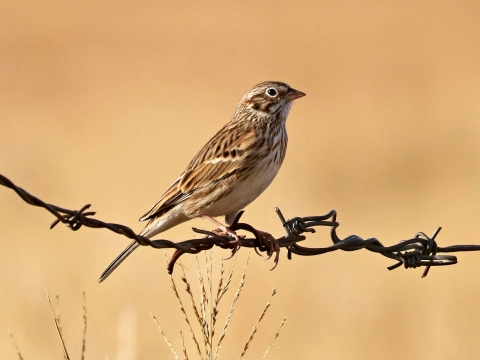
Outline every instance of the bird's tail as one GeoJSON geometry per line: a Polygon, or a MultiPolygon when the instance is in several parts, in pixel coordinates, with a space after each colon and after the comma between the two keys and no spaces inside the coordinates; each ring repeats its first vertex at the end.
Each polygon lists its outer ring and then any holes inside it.
{"type": "Polygon", "coordinates": [[[100,283],[106,279],[127,257],[140,245],[135,241],[134,241],[128,245],[119,255],[105,270],[101,275],[99,279],[100,283]]]}
{"type": "MultiPolygon", "coordinates": [[[[150,219],[144,229],[138,235],[151,239],[154,236],[175,226],[190,219],[177,207],[177,210],[167,214],[167,216],[161,216],[150,219]]],[[[101,275],[99,279],[99,283],[103,281],[140,245],[134,240],[128,247],[124,249],[120,255],[111,263],[101,275]]]]}

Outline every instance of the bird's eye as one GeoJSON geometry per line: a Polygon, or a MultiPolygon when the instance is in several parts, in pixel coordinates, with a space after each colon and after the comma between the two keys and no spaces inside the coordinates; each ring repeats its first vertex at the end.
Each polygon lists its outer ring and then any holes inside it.
{"type": "Polygon", "coordinates": [[[271,97],[276,97],[278,94],[277,90],[276,90],[273,88],[269,88],[268,90],[267,88],[266,94],[271,97]]]}

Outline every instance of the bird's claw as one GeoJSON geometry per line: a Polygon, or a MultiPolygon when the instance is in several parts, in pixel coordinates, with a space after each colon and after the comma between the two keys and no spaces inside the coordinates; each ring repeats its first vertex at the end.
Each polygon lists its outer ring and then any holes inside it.
{"type": "Polygon", "coordinates": [[[245,238],[245,235],[240,235],[236,234],[236,232],[227,227],[226,226],[224,230],[219,228],[212,231],[219,236],[229,236],[233,238],[233,240],[229,241],[229,245],[233,246],[232,247],[232,252],[231,256],[225,259],[226,260],[231,259],[235,254],[241,247],[241,240],[245,238]]]}
{"type": "Polygon", "coordinates": [[[267,253],[268,257],[267,260],[271,258],[275,252],[274,265],[271,270],[273,270],[277,267],[279,259],[280,248],[277,239],[274,238],[270,233],[259,230],[257,230],[257,231],[262,238],[268,243],[269,249],[268,248],[267,253]]]}

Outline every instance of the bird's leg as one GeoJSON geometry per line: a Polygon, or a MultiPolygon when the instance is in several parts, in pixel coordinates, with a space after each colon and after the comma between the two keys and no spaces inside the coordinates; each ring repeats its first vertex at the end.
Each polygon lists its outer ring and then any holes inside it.
{"type": "Polygon", "coordinates": [[[240,237],[236,234],[236,232],[232,230],[215,219],[207,215],[203,215],[202,217],[209,220],[213,223],[221,230],[223,234],[228,235],[234,238],[235,240],[230,242],[234,247],[232,251],[232,256],[240,249],[241,245],[241,241],[240,237]]]}
{"type": "Polygon", "coordinates": [[[231,236],[236,240],[239,240],[239,238],[235,231],[232,230],[218,221],[216,219],[206,215],[203,215],[203,218],[210,220],[213,223],[225,234],[231,236]]]}

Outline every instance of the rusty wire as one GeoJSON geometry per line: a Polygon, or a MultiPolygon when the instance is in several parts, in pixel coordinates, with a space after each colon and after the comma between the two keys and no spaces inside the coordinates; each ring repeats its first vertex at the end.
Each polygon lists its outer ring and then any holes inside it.
{"type": "MultiPolygon", "coordinates": [[[[322,216],[296,217],[286,221],[280,210],[275,208],[286,234],[279,238],[275,239],[279,248],[286,248],[288,252],[288,259],[292,259],[292,254],[303,256],[310,256],[319,255],[338,250],[351,251],[366,249],[397,261],[394,265],[388,266],[389,271],[395,269],[403,265],[407,268],[425,267],[422,277],[426,276],[431,266],[441,266],[457,264],[457,256],[449,255],[436,255],[440,253],[445,253],[471,251],[480,251],[480,245],[456,245],[444,247],[439,247],[435,240],[441,228],[437,228],[431,237],[422,232],[418,232],[413,238],[401,241],[397,244],[392,246],[383,246],[381,242],[375,238],[364,239],[356,235],[351,235],[341,240],[335,232],[339,224],[336,220],[337,215],[335,209],[322,216]],[[321,248],[312,248],[297,244],[306,239],[304,233],[314,233],[317,226],[323,226],[330,227],[330,235],[333,245],[321,248]]],[[[60,222],[64,223],[71,229],[75,231],[84,226],[92,228],[105,228],[134,240],[144,246],[150,246],[157,249],[173,248],[177,250],[176,258],[172,258],[168,268],[170,274],[173,270],[173,265],[180,255],[184,253],[198,253],[216,246],[226,249],[231,249],[235,250],[232,244],[232,237],[194,228],[194,232],[208,236],[200,239],[191,239],[179,242],[161,239],[151,240],[137,234],[130,228],[120,224],[108,223],[92,218],[95,212],[85,212],[91,205],[85,205],[79,210],[71,210],[48,204],[17,186],[7,178],[0,174],[0,184],[13,190],[26,202],[31,205],[45,208],[57,218],[50,226],[51,229],[60,222]]],[[[257,230],[248,224],[238,222],[242,213],[240,213],[231,227],[232,230],[244,230],[253,234],[254,238],[240,238],[241,246],[251,248],[272,255],[272,243],[260,236],[257,230]]],[[[278,262],[278,251],[274,262],[278,262]]]]}

